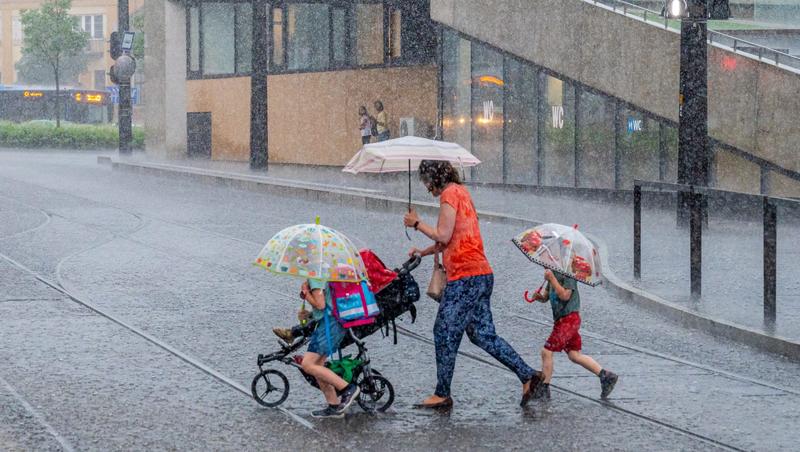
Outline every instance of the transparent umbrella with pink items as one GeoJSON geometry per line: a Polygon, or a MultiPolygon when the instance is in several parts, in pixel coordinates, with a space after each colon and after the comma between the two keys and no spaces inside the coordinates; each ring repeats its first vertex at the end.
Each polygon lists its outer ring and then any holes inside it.
{"type": "MultiPolygon", "coordinates": [[[[602,283],[602,273],[599,254],[596,246],[578,230],[578,225],[568,226],[549,222],[524,231],[512,239],[513,243],[533,262],[555,272],[574,279],[579,282],[593,287],[602,283]]],[[[545,283],[536,290],[540,293],[545,283]]],[[[526,301],[532,301],[525,292],[526,301]]]]}

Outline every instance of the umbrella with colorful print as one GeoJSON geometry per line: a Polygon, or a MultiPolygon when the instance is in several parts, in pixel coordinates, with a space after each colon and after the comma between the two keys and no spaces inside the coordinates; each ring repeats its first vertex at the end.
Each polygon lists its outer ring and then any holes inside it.
{"type": "Polygon", "coordinates": [[[577,224],[571,227],[553,223],[540,225],[522,232],[511,240],[531,261],[544,267],[572,278],[582,283],[592,286],[597,286],[602,282],[602,275],[599,254],[594,244],[578,231],[577,224]]]}
{"type": "Polygon", "coordinates": [[[269,240],[258,255],[254,264],[264,268],[272,273],[330,282],[359,282],[367,279],[365,267],[356,246],[343,234],[331,228],[320,225],[318,218],[316,224],[302,224],[289,227],[279,232],[269,240]]]}

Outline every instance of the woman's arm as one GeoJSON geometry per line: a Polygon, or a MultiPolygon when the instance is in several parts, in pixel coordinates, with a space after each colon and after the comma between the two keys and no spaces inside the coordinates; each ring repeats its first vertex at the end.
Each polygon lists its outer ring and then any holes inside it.
{"type": "Polygon", "coordinates": [[[443,251],[443,248],[440,243],[437,242],[432,245],[428,247],[423,249],[419,249],[415,247],[409,252],[409,256],[418,255],[422,257],[428,256],[434,254],[434,253],[443,251]]]}
{"type": "Polygon", "coordinates": [[[405,216],[404,221],[405,225],[413,228],[416,224],[416,229],[424,234],[433,240],[446,246],[452,237],[455,226],[456,216],[456,211],[454,207],[449,204],[445,203],[441,205],[438,221],[436,227],[426,224],[420,220],[416,210],[412,208],[405,216]]]}

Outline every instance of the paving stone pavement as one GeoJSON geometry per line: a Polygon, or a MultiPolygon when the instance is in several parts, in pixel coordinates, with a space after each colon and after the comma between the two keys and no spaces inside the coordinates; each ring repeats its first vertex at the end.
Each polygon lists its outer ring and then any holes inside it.
{"type": "MultiPolygon", "coordinates": [[[[491,365],[491,358],[464,340],[454,383],[455,409],[448,417],[414,410],[409,407],[434,387],[435,367],[430,339],[436,304],[421,299],[418,322],[400,324],[411,333],[400,336],[397,346],[377,334],[368,340],[374,363],[393,383],[398,396],[390,413],[372,417],[357,410],[342,422],[313,420],[308,414],[322,399],[287,367],[292,389],[284,408],[312,425],[312,431],[281,411],[262,409],[236,389],[105,316],[120,320],[247,389],[256,372],[255,357],[276,347],[269,329],[292,322],[297,282],[268,275],[250,265],[265,240],[283,227],[321,216],[324,223],[348,233],[358,243],[372,247],[390,265],[400,263],[409,245],[397,217],[345,206],[335,206],[153,176],[115,172],[95,164],[94,154],[0,153],[0,372],[0,449],[101,450],[146,449],[344,448],[428,450],[484,449],[655,450],[726,448],[753,450],[786,450],[795,447],[800,393],[796,363],[677,326],[639,308],[622,303],[602,288],[583,290],[585,351],[622,376],[610,403],[599,402],[597,379],[558,356],[553,401],[523,410],[517,407],[519,384],[512,375],[491,365]],[[96,307],[97,312],[80,305],[63,292],[96,307]]],[[[481,227],[497,277],[492,309],[499,331],[537,368],[538,350],[549,331],[548,309],[521,302],[522,290],[538,284],[541,274],[508,241],[518,227],[486,222],[481,227]]],[[[427,261],[414,273],[424,287],[431,267],[427,261]]]]}

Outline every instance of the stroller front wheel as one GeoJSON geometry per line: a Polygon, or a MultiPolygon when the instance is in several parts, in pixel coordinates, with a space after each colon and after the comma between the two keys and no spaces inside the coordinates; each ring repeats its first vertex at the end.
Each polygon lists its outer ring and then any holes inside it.
{"type": "Polygon", "coordinates": [[[385,412],[392,405],[395,396],[393,387],[389,381],[384,377],[376,372],[373,372],[371,376],[366,376],[364,372],[360,372],[355,381],[361,390],[358,399],[358,403],[365,412],[385,412]]]}
{"type": "Polygon", "coordinates": [[[288,398],[289,392],[289,383],[287,377],[282,373],[273,369],[267,369],[261,371],[253,380],[251,386],[251,392],[253,397],[260,405],[271,408],[276,407],[283,403],[288,398]]]}

